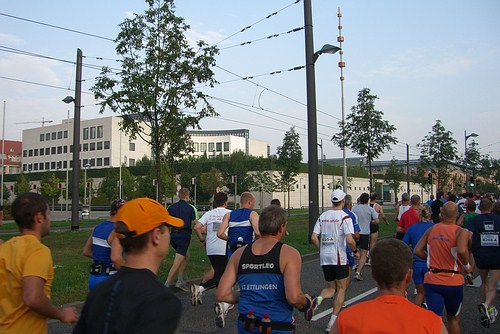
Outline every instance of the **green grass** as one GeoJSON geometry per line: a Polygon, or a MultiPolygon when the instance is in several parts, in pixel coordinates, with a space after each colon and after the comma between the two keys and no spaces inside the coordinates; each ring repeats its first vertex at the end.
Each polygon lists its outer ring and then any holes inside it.
{"type": "MultiPolygon", "coordinates": [[[[90,234],[89,230],[72,231],[64,229],[57,230],[58,227],[70,227],[66,221],[61,222],[51,222],[52,227],[56,227],[51,233],[42,240],[51,250],[54,261],[55,275],[52,287],[52,299],[55,305],[84,300],[88,292],[88,267],[92,260],[80,255],[86,240],[90,234]]],[[[299,250],[300,254],[308,254],[316,251],[314,246],[308,242],[308,217],[307,210],[295,211],[288,219],[287,229],[290,233],[282,240],[299,250]]],[[[185,279],[191,279],[199,278],[210,268],[210,263],[204,249],[193,234],[190,250],[191,257],[186,270],[185,279]]],[[[394,213],[394,209],[384,211],[390,223],[388,226],[382,221],[380,225],[379,237],[387,236],[395,234],[396,224],[392,218],[394,213]]],[[[158,274],[161,281],[165,280],[175,255],[174,250],[170,249],[169,253],[162,263],[158,274]]],[[[15,223],[1,226],[0,231],[13,234],[2,234],[2,239],[6,240],[16,234],[15,223]]],[[[82,222],[81,226],[94,226],[100,221],[94,220],[82,222]]]]}

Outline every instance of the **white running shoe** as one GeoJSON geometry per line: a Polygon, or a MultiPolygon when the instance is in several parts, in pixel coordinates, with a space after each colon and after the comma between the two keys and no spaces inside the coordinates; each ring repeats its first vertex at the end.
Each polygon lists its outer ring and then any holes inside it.
{"type": "Polygon", "coordinates": [[[488,328],[490,327],[491,320],[487,305],[483,303],[482,303],[478,305],[478,308],[481,315],[481,323],[483,327],[488,328]]]}
{"type": "Polygon", "coordinates": [[[216,314],[215,322],[216,326],[220,328],[224,328],[225,324],[226,310],[224,310],[224,306],[222,302],[215,303],[214,310],[216,314]]]}
{"type": "Polygon", "coordinates": [[[188,292],[189,290],[189,288],[188,288],[186,283],[183,281],[177,281],[175,285],[175,287],[185,292],[188,292]]]}
{"type": "Polygon", "coordinates": [[[202,304],[202,294],[199,289],[199,285],[195,284],[192,284],[191,287],[191,302],[192,306],[196,306],[198,304],[202,304]]]}
{"type": "Polygon", "coordinates": [[[494,305],[490,306],[488,310],[490,317],[490,324],[495,323],[496,319],[497,315],[498,317],[498,312],[494,305]]]}
{"type": "Polygon", "coordinates": [[[362,273],[356,272],[354,276],[354,278],[358,281],[363,281],[363,278],[361,274],[362,273]]]}

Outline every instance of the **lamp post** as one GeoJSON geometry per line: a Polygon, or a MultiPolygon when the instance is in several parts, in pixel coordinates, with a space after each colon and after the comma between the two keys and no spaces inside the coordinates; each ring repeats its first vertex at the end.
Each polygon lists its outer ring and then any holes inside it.
{"type": "Polygon", "coordinates": [[[87,195],[86,197],[87,191],[86,192],[87,186],[87,170],[90,166],[90,164],[86,163],[88,164],[84,165],[85,170],[84,175],[84,205],[88,204],[87,203],[87,195]]]}
{"type": "MultiPolygon", "coordinates": [[[[338,66],[340,69],[341,74],[340,78],[341,88],[341,99],[342,121],[342,125],[341,130],[344,137],[345,125],[345,114],[344,91],[344,77],[343,70],[345,66],[345,63],[342,58],[343,54],[342,45],[344,38],[342,35],[342,27],[341,20],[342,14],[339,6],[337,17],[338,15],[339,24],[338,22],[339,35],[337,38],[339,45],[340,50],[339,55],[340,59],[339,60],[338,66]]],[[[347,166],[346,149],[345,144],[342,149],[343,159],[343,191],[347,193],[347,166]]]]}
{"type": "Polygon", "coordinates": [[[324,179],[323,181],[324,173],[324,165],[323,146],[322,139],[321,139],[319,144],[317,145],[320,147],[321,163],[321,205],[322,211],[320,212],[324,212],[324,179]]]}
{"type": "Polygon", "coordinates": [[[4,101],[3,106],[3,116],[2,137],[2,143],[1,148],[2,146],[1,160],[2,172],[1,177],[0,194],[0,205],[3,206],[4,194],[4,185],[5,163],[5,157],[6,159],[5,152],[5,119],[6,101],[4,101]]]}
{"type": "Polygon", "coordinates": [[[299,205],[302,210],[302,198],[301,194],[302,186],[302,182],[303,178],[299,178],[299,205]]]}
{"type": "Polygon", "coordinates": [[[467,134],[466,129],[464,132],[464,159],[465,171],[466,187],[466,191],[468,194],[470,187],[468,179],[467,158],[467,140],[471,137],[475,138],[475,137],[479,136],[475,133],[472,133],[468,135],[467,134]]]}

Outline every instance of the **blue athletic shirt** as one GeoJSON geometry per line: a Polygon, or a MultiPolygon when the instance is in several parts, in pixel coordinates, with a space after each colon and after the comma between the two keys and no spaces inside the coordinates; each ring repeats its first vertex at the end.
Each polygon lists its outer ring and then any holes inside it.
{"type": "Polygon", "coordinates": [[[112,263],[110,256],[111,256],[111,247],[108,242],[108,238],[110,234],[114,228],[114,222],[107,220],[97,225],[94,229],[92,236],[92,246],[93,260],[96,261],[101,262],[107,265],[111,265],[112,263]]]}
{"type": "MultiPolygon", "coordinates": [[[[429,228],[435,225],[430,221],[425,222],[419,221],[418,222],[410,226],[407,231],[404,235],[403,240],[407,245],[411,245],[412,253],[413,253],[413,250],[421,238],[429,228]]],[[[413,262],[415,266],[427,266],[426,262],[427,261],[413,254],[413,258],[413,262]]]]}
{"type": "Polygon", "coordinates": [[[250,217],[252,210],[245,208],[241,208],[235,210],[230,213],[228,227],[228,238],[229,236],[228,244],[228,248],[236,246],[239,237],[242,237],[245,244],[251,243],[253,240],[253,236],[254,232],[253,227],[250,221],[250,217]]]}
{"type": "Polygon", "coordinates": [[[171,228],[171,238],[179,238],[190,239],[192,232],[191,226],[192,222],[196,219],[196,213],[192,206],[184,200],[180,200],[176,203],[175,203],[168,207],[168,211],[170,215],[182,219],[184,222],[184,227],[180,228],[171,228]]]}
{"type": "Polygon", "coordinates": [[[243,252],[238,265],[237,279],[240,287],[240,298],[238,308],[240,314],[247,315],[249,310],[253,310],[255,317],[260,319],[263,318],[264,313],[268,313],[271,321],[288,323],[292,323],[293,308],[286,299],[283,275],[281,271],[279,262],[281,249],[283,244],[278,241],[267,254],[261,255],[254,255],[251,250],[252,244],[247,245],[243,252]]]}
{"type": "MultiPolygon", "coordinates": [[[[348,214],[351,218],[353,223],[354,231],[355,232],[360,232],[360,228],[358,223],[357,220],[357,215],[348,209],[347,208],[343,208],[343,211],[348,214]]],[[[353,253],[351,249],[347,244],[346,246],[346,252],[348,256],[350,262],[348,263],[355,263],[350,261],[354,261],[353,257],[353,253]]]]}

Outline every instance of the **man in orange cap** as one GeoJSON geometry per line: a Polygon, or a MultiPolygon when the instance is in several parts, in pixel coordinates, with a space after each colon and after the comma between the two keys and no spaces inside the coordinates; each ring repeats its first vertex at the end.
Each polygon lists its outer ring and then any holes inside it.
{"type": "Polygon", "coordinates": [[[116,216],[116,235],[119,239],[125,254],[125,263],[116,274],[98,285],[88,296],[78,323],[72,333],[103,333],[107,327],[110,332],[122,333],[126,332],[135,333],[175,333],[181,314],[181,303],[157,277],[157,272],[160,264],[167,254],[170,242],[170,235],[169,226],[176,227],[181,227],[185,225],[181,219],[170,216],[168,212],[160,203],[148,198],[139,198],[127,202],[121,207],[116,216]]]}

